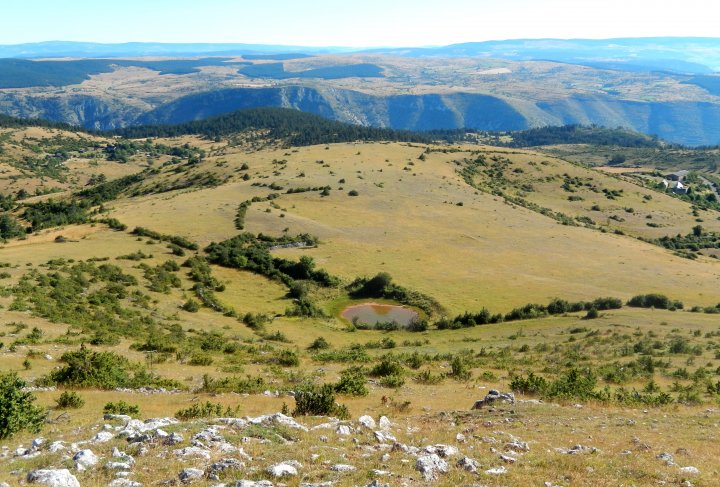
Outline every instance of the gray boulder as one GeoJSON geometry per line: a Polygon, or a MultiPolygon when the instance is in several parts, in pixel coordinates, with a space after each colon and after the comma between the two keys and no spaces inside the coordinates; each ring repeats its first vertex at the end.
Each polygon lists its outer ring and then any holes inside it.
{"type": "Polygon", "coordinates": [[[219,480],[220,474],[226,471],[231,470],[240,470],[244,468],[245,464],[237,459],[233,458],[226,458],[212,464],[208,467],[206,472],[208,479],[213,480],[219,480]]]}
{"type": "Polygon", "coordinates": [[[119,478],[111,481],[108,485],[108,487],[142,487],[143,483],[133,481],[123,478],[119,478]]]}
{"type": "Polygon", "coordinates": [[[211,452],[204,448],[193,446],[184,448],[180,449],[173,450],[174,455],[180,457],[198,457],[203,458],[209,460],[211,457],[211,452]]]}
{"type": "Polygon", "coordinates": [[[439,473],[447,473],[449,470],[449,466],[447,462],[434,453],[432,454],[419,457],[416,462],[416,468],[423,476],[426,481],[436,480],[439,473]]]}
{"type": "Polygon", "coordinates": [[[471,409],[472,410],[480,409],[486,405],[490,405],[496,402],[515,404],[515,398],[514,394],[510,392],[506,393],[502,393],[496,390],[490,390],[486,396],[481,400],[476,401],[473,405],[471,409]]]}
{"type": "Polygon", "coordinates": [[[269,474],[276,478],[296,476],[298,475],[297,469],[301,467],[300,462],[292,461],[288,461],[286,462],[282,462],[271,466],[266,470],[269,474]]]}
{"type": "Polygon", "coordinates": [[[85,470],[94,466],[99,462],[99,458],[89,449],[85,449],[78,452],[74,455],[73,459],[75,463],[77,470],[81,471],[85,470]]]}
{"type": "Polygon", "coordinates": [[[80,487],[80,484],[75,476],[70,473],[68,469],[61,469],[57,470],[51,469],[43,469],[41,470],[32,471],[28,474],[27,479],[28,483],[34,483],[54,487],[80,487]]]}
{"type": "Polygon", "coordinates": [[[178,475],[179,480],[183,483],[190,483],[196,480],[198,480],[204,477],[205,473],[203,470],[195,468],[184,468],[178,475]]]}
{"type": "Polygon", "coordinates": [[[475,460],[468,457],[464,457],[457,461],[457,467],[472,473],[476,473],[480,467],[479,463],[475,460]]]}

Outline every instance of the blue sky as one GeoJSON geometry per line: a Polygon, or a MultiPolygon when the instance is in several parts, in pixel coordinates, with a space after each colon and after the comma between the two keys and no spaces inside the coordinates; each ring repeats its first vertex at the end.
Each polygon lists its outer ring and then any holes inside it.
{"type": "Polygon", "coordinates": [[[720,9],[712,0],[449,0],[439,1],[415,0],[365,0],[361,1],[323,0],[252,0],[7,0],[2,3],[0,22],[0,44],[63,40],[99,42],[224,42],[353,47],[442,45],[461,42],[519,38],[595,38],[661,36],[719,36],[720,9]]]}

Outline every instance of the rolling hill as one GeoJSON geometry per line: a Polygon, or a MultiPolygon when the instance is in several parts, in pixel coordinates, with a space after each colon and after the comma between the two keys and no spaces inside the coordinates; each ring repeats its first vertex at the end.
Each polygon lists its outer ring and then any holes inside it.
{"type": "MultiPolygon", "coordinates": [[[[439,485],[527,485],[537,481],[583,485],[643,484],[648,478],[712,485],[716,464],[718,352],[720,210],[700,184],[691,183],[700,199],[676,196],[654,184],[662,180],[650,167],[638,175],[613,172],[549,153],[581,147],[591,154],[607,151],[691,151],[623,131],[575,127],[515,134],[519,141],[554,143],[538,149],[512,147],[514,134],[476,134],[507,146],[430,141],[422,134],[348,126],[309,114],[277,109],[254,109],[175,126],[137,127],[114,133],[90,133],[40,122],[0,119],[0,233],[0,366],[16,376],[0,375],[6,398],[37,405],[19,410],[39,417],[40,433],[32,426],[6,434],[0,481],[19,483],[43,470],[66,470],[84,485],[169,482],[193,478],[196,484],[278,482],[277,468],[297,472],[282,479],[289,484],[333,482],[338,487],[396,480],[426,486],[423,459],[448,461],[435,475],[439,485]],[[406,323],[346,319],[342,315],[351,305],[401,305],[419,318],[406,323]],[[489,403],[475,412],[468,409],[492,389],[516,393],[515,404],[489,403]],[[659,239],[679,235],[698,249],[670,249],[659,239]],[[670,464],[657,456],[670,450],[678,462],[670,464]]],[[[688,179],[717,176],[706,169],[688,174],[688,179]]]]}

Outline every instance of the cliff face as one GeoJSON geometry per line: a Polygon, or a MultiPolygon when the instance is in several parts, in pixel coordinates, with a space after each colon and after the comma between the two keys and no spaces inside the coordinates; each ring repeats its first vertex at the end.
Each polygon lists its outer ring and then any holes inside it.
{"type": "Polygon", "coordinates": [[[380,97],[347,90],[323,89],[291,86],[279,88],[241,89],[227,89],[187,96],[145,114],[134,122],[139,124],[158,123],[176,123],[199,119],[244,108],[268,106],[297,109],[345,122],[412,130],[427,130],[466,127],[488,130],[511,130],[527,128],[525,117],[507,102],[495,97],[475,94],[425,95],[404,95],[380,97]]]}
{"type": "Polygon", "coordinates": [[[30,96],[13,93],[1,93],[0,98],[0,112],[22,118],[39,118],[81,126],[85,128],[102,130],[123,127],[142,113],[141,109],[117,100],[109,100],[87,95],[60,94],[47,96],[30,96]]]}
{"type": "Polygon", "coordinates": [[[691,145],[712,145],[720,143],[720,105],[701,102],[641,102],[617,99],[607,96],[575,96],[534,103],[479,94],[464,93],[419,95],[373,96],[353,91],[292,86],[294,87],[222,90],[188,96],[160,107],[140,117],[135,123],[175,123],[198,119],[243,108],[266,106],[293,108],[345,122],[410,130],[426,130],[464,127],[492,131],[519,130],[541,125],[594,124],[611,127],[623,127],[658,136],[669,141],[691,145]]]}
{"type": "Polygon", "coordinates": [[[720,105],[704,102],[642,102],[625,100],[599,95],[575,95],[548,101],[533,102],[471,93],[375,96],[355,91],[326,87],[282,86],[284,87],[223,89],[190,95],[156,107],[133,100],[111,99],[76,94],[32,95],[7,92],[0,94],[0,111],[14,116],[62,121],[94,129],[107,129],[140,124],[170,124],[201,119],[239,109],[266,106],[292,108],[345,122],[400,129],[425,130],[468,127],[483,130],[518,130],[541,125],[594,124],[612,127],[623,127],[658,136],[670,141],[690,145],[712,145],[720,143],[720,105]]]}

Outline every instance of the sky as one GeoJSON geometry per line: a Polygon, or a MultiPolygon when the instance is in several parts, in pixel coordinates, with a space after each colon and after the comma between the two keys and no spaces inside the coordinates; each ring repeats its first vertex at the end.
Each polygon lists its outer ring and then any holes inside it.
{"type": "Polygon", "coordinates": [[[525,38],[593,38],[671,36],[697,36],[718,37],[719,33],[720,5],[712,0],[416,0],[251,0],[0,0],[0,45],[57,40],[111,43],[133,42],[242,43],[308,46],[385,47],[444,45],[463,42],[525,38]]]}

